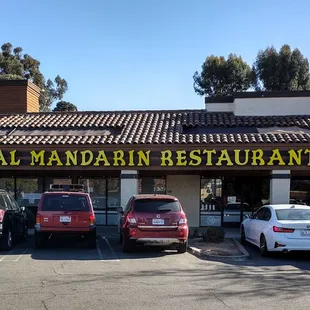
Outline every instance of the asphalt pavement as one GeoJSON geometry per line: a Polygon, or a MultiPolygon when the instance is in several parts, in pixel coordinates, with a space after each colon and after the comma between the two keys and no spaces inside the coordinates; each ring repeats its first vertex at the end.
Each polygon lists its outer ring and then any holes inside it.
{"type": "Polygon", "coordinates": [[[109,309],[113,310],[124,309],[217,309],[265,309],[308,309],[310,300],[310,257],[302,255],[265,258],[260,257],[258,250],[251,246],[246,246],[252,257],[249,262],[227,263],[204,261],[188,253],[178,254],[174,251],[164,251],[153,249],[142,249],[130,254],[124,254],[116,237],[108,237],[99,237],[97,249],[85,249],[83,243],[76,243],[71,240],[65,242],[53,241],[43,249],[35,250],[32,246],[32,241],[20,244],[8,253],[0,252],[0,310],[75,309],[109,309]]]}

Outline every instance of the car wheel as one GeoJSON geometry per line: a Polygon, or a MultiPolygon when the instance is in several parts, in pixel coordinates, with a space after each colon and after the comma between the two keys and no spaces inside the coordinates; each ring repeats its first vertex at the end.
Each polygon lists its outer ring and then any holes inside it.
{"type": "Polygon", "coordinates": [[[264,257],[268,256],[269,253],[266,240],[264,235],[261,235],[260,240],[260,251],[262,256],[264,257]]]}
{"type": "Polygon", "coordinates": [[[125,236],[123,236],[122,241],[123,248],[123,252],[128,253],[133,252],[134,248],[134,242],[127,237],[125,236]]]}
{"type": "Polygon", "coordinates": [[[186,242],[179,244],[178,249],[178,253],[183,253],[187,252],[188,244],[187,240],[186,242]]]}
{"type": "Polygon", "coordinates": [[[34,238],[34,247],[38,249],[41,248],[42,248],[44,239],[44,235],[42,233],[36,232],[35,231],[34,238]]]}
{"type": "Polygon", "coordinates": [[[12,249],[13,242],[13,238],[12,233],[10,228],[8,228],[4,234],[3,233],[1,243],[1,247],[4,251],[8,251],[12,249]]]}
{"type": "Polygon", "coordinates": [[[87,243],[87,247],[91,249],[95,249],[97,246],[97,235],[96,231],[97,230],[93,231],[89,234],[87,243]]]}
{"type": "Polygon", "coordinates": [[[241,234],[241,244],[246,244],[246,237],[244,228],[242,225],[241,234]]]}

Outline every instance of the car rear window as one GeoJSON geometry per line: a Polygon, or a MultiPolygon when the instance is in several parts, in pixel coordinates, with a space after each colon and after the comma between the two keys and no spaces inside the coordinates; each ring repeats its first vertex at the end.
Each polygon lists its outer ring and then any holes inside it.
{"type": "Polygon", "coordinates": [[[177,212],[181,211],[180,205],[179,205],[178,201],[177,201],[170,199],[139,199],[134,202],[133,210],[134,212],[149,213],[170,212],[177,212]]]}
{"type": "Polygon", "coordinates": [[[52,195],[46,195],[44,196],[41,208],[42,211],[85,211],[85,212],[89,211],[89,206],[87,198],[83,195],[78,195],[58,194],[54,194],[52,195]]]}
{"type": "Polygon", "coordinates": [[[276,210],[276,215],[278,220],[310,220],[310,207],[308,211],[308,209],[282,209],[276,210]]]}

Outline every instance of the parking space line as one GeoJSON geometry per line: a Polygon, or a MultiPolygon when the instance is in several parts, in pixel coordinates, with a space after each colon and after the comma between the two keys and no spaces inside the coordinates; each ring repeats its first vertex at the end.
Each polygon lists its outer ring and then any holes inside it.
{"type": "Polygon", "coordinates": [[[13,250],[12,250],[5,255],[2,255],[4,256],[0,258],[0,262],[18,262],[22,256],[28,252],[28,248],[24,250],[20,255],[12,253],[15,251],[13,250]],[[15,259],[11,259],[13,260],[7,259],[12,255],[17,255],[19,256],[15,259]]]}
{"type": "Polygon", "coordinates": [[[97,250],[100,260],[100,261],[104,261],[103,258],[103,256],[99,246],[99,244],[97,244],[97,250]]]}
{"type": "Polygon", "coordinates": [[[13,250],[9,251],[6,255],[3,255],[3,256],[0,260],[1,263],[7,256],[7,255],[11,255],[12,251],[13,250]]]}
{"type": "Polygon", "coordinates": [[[19,260],[23,255],[24,253],[25,255],[28,251],[28,249],[25,250],[19,255],[17,259],[13,260],[14,262],[18,262],[19,260]]]}
{"type": "Polygon", "coordinates": [[[111,252],[115,259],[113,260],[118,262],[120,261],[116,255],[116,254],[113,249],[109,241],[106,237],[101,236],[101,238],[105,241],[109,248],[111,252]]]}

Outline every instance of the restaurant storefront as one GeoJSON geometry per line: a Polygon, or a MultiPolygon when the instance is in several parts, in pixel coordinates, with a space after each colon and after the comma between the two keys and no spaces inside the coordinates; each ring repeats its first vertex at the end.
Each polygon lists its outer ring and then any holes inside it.
{"type": "MultiPolygon", "coordinates": [[[[2,171],[0,186],[13,194],[21,205],[35,208],[43,192],[49,189],[51,184],[60,183],[65,184],[80,183],[91,196],[99,225],[117,225],[118,217],[117,210],[119,206],[124,206],[131,195],[139,193],[170,194],[177,196],[184,206],[192,226],[229,226],[238,225],[243,218],[264,204],[270,202],[270,188],[280,181],[282,189],[281,199],[290,199],[290,176],[305,175],[305,170],[309,165],[309,149],[300,147],[296,148],[253,147],[225,148],[219,147],[211,149],[188,145],[186,150],[182,144],[182,148],[174,146],[160,150],[151,146],[146,149],[125,146],[121,149],[117,146],[101,148],[94,146],[86,148],[73,148],[49,146],[41,147],[8,147],[0,149],[0,163],[2,171]]],[[[303,182],[306,192],[303,196],[298,191],[300,185],[294,181],[296,201],[306,202],[308,189],[303,182]]],[[[302,179],[307,180],[306,176],[302,179]]]]}
{"type": "MultiPolygon", "coordinates": [[[[20,204],[34,211],[41,195],[52,183],[83,184],[86,191],[91,194],[98,225],[117,225],[118,214],[117,210],[119,206],[124,207],[131,196],[138,193],[170,194],[179,198],[187,214],[189,225],[193,227],[239,225],[245,214],[250,213],[266,203],[286,203],[290,201],[307,204],[310,200],[310,115],[301,110],[298,116],[290,114],[278,116],[272,110],[269,117],[263,110],[265,106],[270,108],[270,102],[261,104],[259,113],[252,108],[253,115],[237,115],[232,111],[214,111],[200,110],[89,112],[40,113],[36,111],[29,111],[27,101],[17,113],[2,113],[0,106],[0,188],[5,189],[14,195],[20,204]]],[[[32,91],[36,88],[28,81],[1,81],[0,87],[7,83],[32,91]]],[[[310,93],[302,93],[303,98],[310,98],[310,93]]],[[[6,94],[7,100],[18,100],[6,94]]],[[[267,100],[266,93],[262,100],[267,100]]],[[[239,105],[235,101],[234,108],[239,105]]]]}

